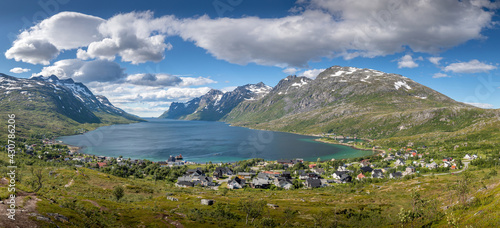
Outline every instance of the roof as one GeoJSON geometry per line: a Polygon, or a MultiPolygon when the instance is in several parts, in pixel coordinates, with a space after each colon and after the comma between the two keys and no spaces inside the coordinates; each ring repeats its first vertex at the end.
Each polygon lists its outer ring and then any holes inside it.
{"type": "Polygon", "coordinates": [[[321,180],[319,179],[315,179],[310,178],[306,179],[306,184],[310,186],[308,187],[320,187],[321,185],[321,180]]]}

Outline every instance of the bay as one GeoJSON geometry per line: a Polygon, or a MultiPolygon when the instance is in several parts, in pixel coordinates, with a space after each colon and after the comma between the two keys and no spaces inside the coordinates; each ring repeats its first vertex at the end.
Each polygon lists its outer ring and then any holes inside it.
{"type": "Polygon", "coordinates": [[[316,137],[280,132],[257,130],[232,126],[221,122],[199,121],[187,121],[149,118],[147,122],[100,127],[93,131],[78,135],[60,137],[59,140],[66,144],[83,147],[81,152],[88,154],[136,159],[147,159],[153,161],[165,161],[170,156],[182,155],[185,160],[199,163],[212,162],[231,162],[255,158],[262,158],[267,160],[290,159],[301,158],[307,161],[315,161],[319,158],[322,160],[351,158],[372,155],[372,151],[359,150],[346,146],[322,143],[315,141],[316,137]]]}

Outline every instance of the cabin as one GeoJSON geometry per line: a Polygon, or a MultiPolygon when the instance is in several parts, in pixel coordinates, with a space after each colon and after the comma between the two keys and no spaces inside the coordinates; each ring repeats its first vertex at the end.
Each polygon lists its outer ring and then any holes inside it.
{"type": "Polygon", "coordinates": [[[403,176],[402,172],[396,172],[389,174],[389,177],[394,179],[395,178],[401,178],[403,176]]]}
{"type": "Polygon", "coordinates": [[[394,165],[397,167],[398,166],[404,166],[405,164],[405,160],[404,160],[400,158],[399,158],[395,161],[394,165]]]}
{"type": "Polygon", "coordinates": [[[245,187],[246,183],[247,182],[243,179],[238,178],[240,177],[236,177],[232,180],[228,181],[227,186],[230,189],[239,189],[245,187]]]}
{"type": "Polygon", "coordinates": [[[321,187],[322,184],[320,179],[307,178],[305,182],[305,186],[309,188],[316,188],[321,187]]]}
{"type": "Polygon", "coordinates": [[[383,173],[381,169],[374,169],[372,172],[372,178],[382,178],[384,177],[383,173]]]}

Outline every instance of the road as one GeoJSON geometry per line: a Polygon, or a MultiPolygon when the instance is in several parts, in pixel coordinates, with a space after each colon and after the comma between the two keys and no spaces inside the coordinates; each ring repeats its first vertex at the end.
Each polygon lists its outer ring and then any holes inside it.
{"type": "Polygon", "coordinates": [[[447,173],[431,174],[427,174],[422,176],[429,176],[433,175],[435,176],[442,175],[457,174],[462,172],[467,169],[470,162],[470,160],[465,160],[467,161],[463,161],[464,166],[463,169],[453,172],[447,173]]]}

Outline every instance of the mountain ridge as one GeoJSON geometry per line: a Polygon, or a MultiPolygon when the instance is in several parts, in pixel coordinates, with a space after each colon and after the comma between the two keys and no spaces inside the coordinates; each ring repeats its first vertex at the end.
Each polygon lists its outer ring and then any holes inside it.
{"type": "MultiPolygon", "coordinates": [[[[401,75],[381,72],[376,70],[350,67],[333,66],[321,72],[315,79],[299,76],[289,76],[283,79],[267,93],[259,99],[241,101],[229,112],[217,121],[227,122],[233,125],[260,129],[309,134],[331,133],[372,138],[381,138],[414,134],[432,131],[453,131],[470,125],[475,118],[496,116],[495,112],[474,107],[454,100],[438,92],[401,75]],[[467,118],[457,114],[463,112],[467,118]]],[[[199,117],[191,120],[208,120],[199,117]]]]}
{"type": "Polygon", "coordinates": [[[5,118],[5,113],[9,112],[18,115],[18,122],[24,127],[19,129],[20,134],[31,135],[36,138],[42,135],[49,135],[72,134],[78,129],[92,129],[92,126],[120,123],[129,123],[134,122],[145,121],[138,117],[127,113],[111,104],[108,99],[103,96],[95,96],[83,83],[75,82],[71,79],[59,79],[57,76],[24,78],[19,78],[0,73],[0,103],[2,119],[5,118]]]}

